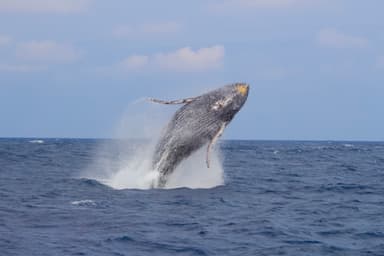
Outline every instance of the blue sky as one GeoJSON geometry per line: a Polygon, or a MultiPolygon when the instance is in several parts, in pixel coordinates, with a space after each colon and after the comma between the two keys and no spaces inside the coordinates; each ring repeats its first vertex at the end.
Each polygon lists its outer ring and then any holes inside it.
{"type": "Polygon", "coordinates": [[[118,122],[133,101],[148,96],[166,99],[189,97],[232,82],[243,81],[252,85],[247,103],[225,132],[225,138],[232,139],[370,140],[384,140],[384,20],[382,16],[384,1],[276,0],[165,1],[38,0],[0,0],[0,137],[111,137],[118,122]]]}

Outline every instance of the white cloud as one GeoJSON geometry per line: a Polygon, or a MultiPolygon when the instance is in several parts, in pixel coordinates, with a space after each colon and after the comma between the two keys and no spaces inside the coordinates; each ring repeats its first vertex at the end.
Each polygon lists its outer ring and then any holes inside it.
{"type": "Polygon", "coordinates": [[[327,47],[338,48],[364,48],[368,46],[368,40],[362,37],[347,35],[335,29],[321,29],[316,35],[316,41],[319,45],[327,47]]]}
{"type": "Polygon", "coordinates": [[[40,71],[45,69],[45,67],[41,66],[24,65],[18,64],[0,64],[0,72],[15,72],[19,73],[20,72],[24,73],[25,72],[35,72],[40,71]]]}
{"type": "Polygon", "coordinates": [[[21,59],[34,61],[47,62],[70,62],[75,60],[79,58],[80,56],[79,52],[72,46],[68,44],[63,44],[48,40],[41,41],[33,41],[22,43],[17,46],[16,53],[17,57],[21,59]]]}
{"type": "Polygon", "coordinates": [[[225,51],[223,46],[219,45],[193,50],[189,47],[185,47],[171,52],[163,53],[158,53],[150,56],[142,55],[134,55],[127,58],[119,63],[119,67],[124,69],[125,71],[140,70],[158,70],[182,72],[198,72],[221,68],[223,63],[223,59],[225,51]]]}
{"type": "Polygon", "coordinates": [[[87,8],[90,3],[90,0],[0,0],[0,12],[27,12],[40,13],[44,12],[53,13],[70,13],[83,11],[87,8]]]}
{"type": "Polygon", "coordinates": [[[166,35],[173,34],[179,31],[181,27],[181,24],[174,22],[164,22],[162,23],[150,23],[138,25],[128,25],[120,26],[116,27],[113,31],[113,36],[121,38],[135,38],[150,37],[166,35]]]}
{"type": "Polygon", "coordinates": [[[148,64],[149,60],[149,58],[148,56],[140,55],[133,55],[125,59],[119,63],[119,66],[125,70],[136,70],[140,69],[144,67],[148,64]]]}
{"type": "Polygon", "coordinates": [[[273,9],[286,8],[301,7],[305,7],[317,5],[322,2],[319,0],[223,0],[217,2],[210,6],[210,9],[216,11],[230,11],[242,9],[244,10],[259,9],[273,9]]]}
{"type": "Polygon", "coordinates": [[[12,39],[11,37],[3,35],[0,35],[0,46],[5,45],[9,45],[7,44],[11,43],[12,39]]]}
{"type": "Polygon", "coordinates": [[[158,66],[163,69],[169,70],[184,71],[199,71],[218,68],[222,65],[222,61],[224,56],[224,47],[219,45],[211,47],[205,48],[201,48],[195,51],[194,51],[189,47],[185,47],[177,50],[173,52],[156,54],[154,57],[154,63],[158,66]]]}

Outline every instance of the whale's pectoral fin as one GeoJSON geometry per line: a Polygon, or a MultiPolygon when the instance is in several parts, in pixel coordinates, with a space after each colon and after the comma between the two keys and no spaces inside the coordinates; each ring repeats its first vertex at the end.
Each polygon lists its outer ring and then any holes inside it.
{"type": "Polygon", "coordinates": [[[220,129],[218,131],[212,139],[208,145],[206,155],[206,160],[207,168],[210,168],[210,152],[212,147],[217,141],[223,133],[225,128],[227,124],[227,122],[223,122],[221,125],[220,129]]]}
{"type": "Polygon", "coordinates": [[[162,100],[151,98],[147,99],[155,103],[164,104],[186,104],[191,102],[195,100],[197,98],[189,98],[177,100],[168,101],[162,100]]]}

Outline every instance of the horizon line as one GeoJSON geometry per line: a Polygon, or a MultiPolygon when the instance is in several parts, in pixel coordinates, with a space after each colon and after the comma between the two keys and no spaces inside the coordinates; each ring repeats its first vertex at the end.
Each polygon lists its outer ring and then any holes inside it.
{"type": "MultiPolygon", "coordinates": [[[[227,138],[225,139],[220,139],[223,141],[266,141],[271,142],[275,141],[288,142],[290,141],[295,142],[373,142],[384,143],[384,140],[359,139],[238,139],[234,138],[234,139],[227,138]]],[[[71,140],[147,140],[151,138],[115,138],[109,137],[111,138],[103,137],[22,137],[17,136],[13,137],[12,136],[10,137],[0,137],[0,140],[9,139],[26,139],[34,140],[38,139],[45,140],[43,139],[50,140],[54,139],[71,140]]]]}

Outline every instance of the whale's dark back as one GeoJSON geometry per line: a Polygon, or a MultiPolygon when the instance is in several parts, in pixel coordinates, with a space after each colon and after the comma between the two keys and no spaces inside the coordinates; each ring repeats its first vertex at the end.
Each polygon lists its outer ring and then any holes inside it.
{"type": "Polygon", "coordinates": [[[233,90],[234,85],[229,85],[204,94],[195,98],[190,102],[181,107],[174,115],[168,124],[163,134],[156,147],[152,163],[154,168],[160,172],[159,187],[165,186],[167,176],[174,170],[181,161],[206,144],[217,134],[224,122],[229,123],[245,102],[246,97],[238,97],[239,99],[230,106],[220,109],[215,109],[215,105],[218,101],[222,101],[228,98],[232,98],[236,101],[236,97],[230,96],[237,92],[233,90]]]}

